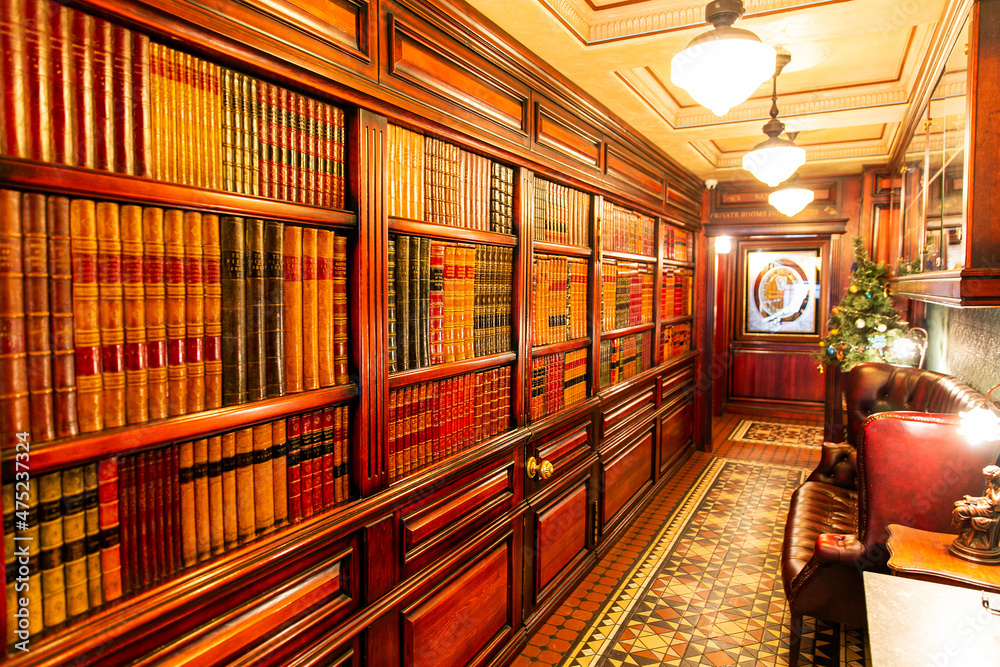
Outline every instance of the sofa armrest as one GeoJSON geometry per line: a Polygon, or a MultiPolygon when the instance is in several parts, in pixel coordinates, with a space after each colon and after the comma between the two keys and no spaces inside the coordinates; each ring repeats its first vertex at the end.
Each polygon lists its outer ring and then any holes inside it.
{"type": "Polygon", "coordinates": [[[837,443],[825,442],[822,445],[822,452],[821,459],[815,470],[810,475],[806,481],[817,481],[835,485],[842,488],[853,490],[857,488],[856,482],[857,474],[857,453],[855,447],[846,442],[837,443]]]}
{"type": "Polygon", "coordinates": [[[819,535],[816,540],[816,545],[814,553],[814,560],[821,565],[829,565],[838,564],[848,566],[854,566],[863,558],[865,551],[863,545],[855,535],[825,533],[819,535]]]}

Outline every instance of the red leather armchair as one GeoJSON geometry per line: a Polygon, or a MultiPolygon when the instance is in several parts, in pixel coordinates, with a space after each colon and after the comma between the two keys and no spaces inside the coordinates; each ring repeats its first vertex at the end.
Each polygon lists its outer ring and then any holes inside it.
{"type": "Polygon", "coordinates": [[[848,421],[846,433],[847,441],[840,443],[824,443],[821,461],[809,478],[810,481],[820,481],[852,489],[856,487],[856,450],[858,434],[862,423],[872,414],[890,411],[904,411],[957,414],[986,404],[985,398],[973,388],[951,376],[917,368],[879,363],[866,363],[855,366],[848,375],[844,395],[848,421]]]}
{"type": "Polygon", "coordinates": [[[820,481],[807,481],[793,493],[785,529],[781,563],[783,585],[791,617],[790,666],[797,665],[803,614],[833,623],[866,626],[866,611],[862,579],[863,571],[887,571],[887,527],[891,522],[930,531],[951,533],[950,519],[953,502],[967,495],[980,495],[983,488],[982,468],[991,463],[992,445],[971,446],[957,431],[960,419],[955,415],[883,412],[866,419],[857,433],[857,461],[858,483],[856,491],[820,481]]]}

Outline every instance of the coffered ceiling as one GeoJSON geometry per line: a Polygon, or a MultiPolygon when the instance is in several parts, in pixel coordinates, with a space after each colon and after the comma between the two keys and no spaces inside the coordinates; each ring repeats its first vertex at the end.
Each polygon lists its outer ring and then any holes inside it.
{"type": "MultiPolygon", "coordinates": [[[[863,165],[885,163],[901,141],[905,126],[933,82],[927,74],[941,50],[942,35],[961,3],[954,0],[745,0],[746,14],[735,26],[754,31],[765,43],[792,53],[792,61],[778,79],[780,117],[789,131],[799,131],[796,143],[807,150],[807,163],[799,173],[831,175],[859,173],[863,165]]],[[[712,28],[704,22],[705,2],[698,0],[468,0],[474,7],[703,179],[742,180],[750,176],[740,168],[742,155],[766,138],[761,129],[770,109],[770,82],[762,86],[748,101],[720,117],[693,102],[686,92],[670,83],[670,60],[695,36],[712,28]]]]}

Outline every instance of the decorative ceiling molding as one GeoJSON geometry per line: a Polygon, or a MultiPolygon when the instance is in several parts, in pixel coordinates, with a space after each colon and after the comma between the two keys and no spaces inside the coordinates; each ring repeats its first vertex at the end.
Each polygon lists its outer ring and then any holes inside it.
{"type": "MultiPolygon", "coordinates": [[[[862,140],[816,146],[805,146],[807,164],[812,163],[851,159],[877,162],[886,159],[888,146],[893,133],[889,132],[882,138],[875,140],[862,140]]],[[[746,151],[722,152],[711,140],[691,142],[692,147],[709,162],[713,168],[720,170],[742,169],[742,157],[746,151]]]]}

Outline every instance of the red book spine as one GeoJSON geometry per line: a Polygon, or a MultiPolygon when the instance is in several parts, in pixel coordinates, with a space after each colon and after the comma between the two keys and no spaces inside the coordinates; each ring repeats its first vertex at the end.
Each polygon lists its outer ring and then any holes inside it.
{"type": "Polygon", "coordinates": [[[311,170],[309,160],[309,120],[308,101],[304,96],[295,95],[296,121],[296,132],[295,141],[298,165],[296,182],[297,198],[298,203],[310,203],[311,190],[310,185],[311,170]]]}
{"type": "Polygon", "coordinates": [[[301,450],[300,463],[302,519],[308,519],[314,514],[313,499],[313,459],[314,455],[313,444],[313,422],[311,413],[307,413],[301,416],[301,450]]]}
{"type": "Polygon", "coordinates": [[[350,382],[348,371],[348,315],[347,292],[347,237],[339,235],[334,235],[333,241],[333,368],[336,385],[346,384],[350,382]]]}
{"type": "Polygon", "coordinates": [[[262,82],[258,82],[253,88],[256,98],[256,110],[257,144],[254,148],[258,153],[258,194],[263,197],[273,198],[270,168],[272,147],[269,142],[269,119],[270,111],[268,103],[268,85],[262,82]]]}
{"type": "Polygon", "coordinates": [[[164,273],[166,298],[165,305],[166,316],[168,385],[167,394],[169,416],[175,416],[187,413],[186,323],[186,296],[184,254],[184,213],[179,210],[166,210],[164,217],[164,273]]]}
{"type": "Polygon", "coordinates": [[[24,56],[24,77],[27,129],[27,158],[50,163],[53,154],[52,119],[50,103],[51,85],[51,67],[50,24],[48,18],[49,0],[24,0],[23,40],[24,56]]]}
{"type": "Polygon", "coordinates": [[[73,89],[74,93],[73,104],[74,117],[72,133],[76,142],[76,165],[92,169],[95,165],[94,116],[94,90],[92,86],[94,77],[93,48],[93,18],[81,11],[72,11],[71,16],[73,89]]]}
{"type": "Polygon", "coordinates": [[[53,141],[53,158],[55,162],[68,165],[76,165],[76,149],[73,133],[73,117],[72,56],[70,32],[70,11],[67,7],[51,1],[48,5],[51,92],[49,103],[51,115],[51,129],[53,141]]]}
{"type": "Polygon", "coordinates": [[[323,410],[317,410],[312,413],[312,436],[313,440],[312,451],[312,457],[313,461],[312,474],[313,511],[316,515],[324,509],[324,475],[323,471],[326,442],[323,426],[323,410]]]}
{"type": "Polygon", "coordinates": [[[137,543],[136,554],[136,589],[141,590],[147,588],[152,581],[150,568],[152,563],[152,556],[149,549],[150,539],[150,527],[148,519],[148,505],[151,486],[149,482],[148,459],[149,454],[144,452],[135,456],[136,504],[136,539],[137,543]]]}
{"type": "Polygon", "coordinates": [[[104,418],[105,428],[121,426],[126,423],[125,386],[123,291],[121,263],[121,241],[119,208],[117,204],[109,202],[99,202],[96,206],[98,253],[98,272],[104,418]]]}
{"type": "Polygon", "coordinates": [[[294,416],[287,419],[287,459],[288,515],[290,523],[299,523],[302,519],[301,492],[301,432],[300,417],[294,416]]]}
{"type": "Polygon", "coordinates": [[[349,425],[349,411],[347,406],[341,406],[335,412],[335,447],[340,453],[340,462],[335,477],[337,481],[337,496],[340,501],[347,501],[351,496],[350,485],[349,425]]]}
{"type": "Polygon", "coordinates": [[[76,370],[78,417],[80,432],[90,432],[102,430],[104,425],[103,395],[98,294],[98,252],[95,202],[87,200],[73,200],[70,205],[70,215],[72,239],[74,335],[76,370]]]}
{"type": "Polygon", "coordinates": [[[410,403],[412,396],[412,387],[406,387],[398,391],[397,424],[397,443],[396,454],[398,475],[403,476],[409,473],[410,469],[409,459],[410,455],[411,429],[411,408],[410,403]]]}
{"type": "Polygon", "coordinates": [[[329,407],[322,410],[322,422],[324,443],[322,465],[322,500],[324,509],[330,508],[342,499],[337,492],[335,477],[341,463],[337,443],[335,429],[335,415],[337,408],[329,407]]]}
{"type": "Polygon", "coordinates": [[[440,413],[440,396],[441,382],[435,382],[430,385],[428,396],[429,408],[433,417],[431,421],[429,434],[430,442],[428,446],[428,461],[431,462],[441,459],[441,425],[438,416],[440,413]]]}
{"type": "Polygon", "coordinates": [[[111,23],[96,16],[93,20],[93,78],[91,83],[93,91],[94,109],[94,127],[95,165],[96,169],[111,170],[114,166],[114,102],[112,40],[112,28],[111,23]]]}
{"type": "Polygon", "coordinates": [[[333,203],[332,145],[334,133],[332,107],[328,104],[318,104],[320,135],[318,140],[319,148],[319,163],[320,183],[319,187],[320,193],[318,205],[327,208],[332,207],[333,203]]]}
{"type": "Polygon", "coordinates": [[[277,199],[290,201],[290,185],[289,181],[290,175],[290,136],[288,107],[290,94],[287,89],[275,87],[275,104],[276,112],[274,120],[277,151],[276,159],[277,163],[276,189],[275,194],[277,199]]]}
{"type": "MultiPolygon", "coordinates": [[[[266,197],[281,199],[282,178],[281,165],[281,133],[279,129],[280,116],[278,87],[272,84],[262,84],[266,97],[265,107],[266,111],[265,124],[261,129],[262,137],[266,136],[267,151],[268,155],[267,166],[269,173],[269,188],[266,197]]],[[[264,163],[260,167],[264,170],[264,163]]]]}
{"type": "Polygon", "coordinates": [[[148,515],[150,524],[149,537],[149,549],[147,553],[150,558],[151,579],[155,582],[160,580],[166,576],[165,559],[166,550],[165,545],[166,538],[164,516],[163,480],[164,474],[163,449],[158,449],[147,453],[149,468],[147,499],[148,515]]]}
{"type": "MultiPolygon", "coordinates": [[[[132,173],[138,176],[148,177],[152,176],[152,124],[150,91],[151,77],[149,53],[150,49],[149,38],[141,33],[133,33],[131,43],[131,109],[132,119],[134,164],[132,173]]],[[[128,137],[122,142],[128,142],[128,137]]]]}
{"type": "Polygon", "coordinates": [[[17,433],[28,432],[30,427],[30,411],[25,332],[21,213],[21,193],[9,190],[0,190],[0,334],[0,393],[0,449],[14,449],[18,441],[17,433]]]}
{"type": "Polygon", "coordinates": [[[25,70],[24,72],[25,44],[23,23],[25,10],[24,5],[25,0],[5,0],[0,6],[0,79],[2,94],[0,94],[0,154],[22,158],[28,157],[27,119],[25,70]]]}
{"type": "Polygon", "coordinates": [[[117,459],[118,470],[117,471],[119,491],[120,549],[122,589],[126,596],[134,590],[134,569],[135,565],[134,554],[134,493],[133,464],[134,456],[125,456],[117,459]]]}
{"type": "Polygon", "coordinates": [[[51,315],[51,339],[56,437],[75,436],[78,432],[76,392],[74,332],[70,208],[69,200],[63,197],[47,197],[49,288],[49,300],[51,315]]]}
{"type": "Polygon", "coordinates": [[[398,403],[399,391],[389,391],[388,424],[388,433],[387,437],[388,445],[388,471],[390,484],[395,481],[397,474],[398,429],[398,403]]]}

